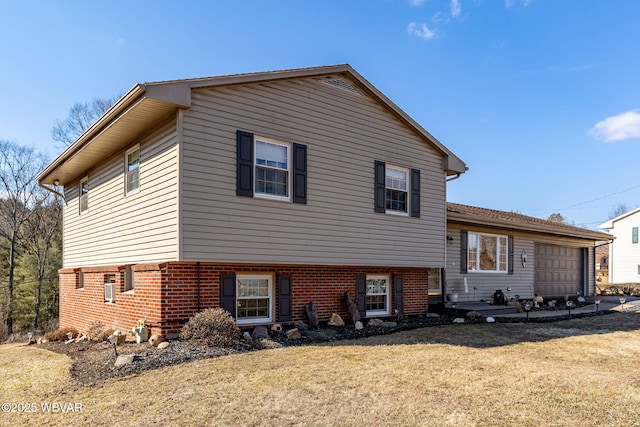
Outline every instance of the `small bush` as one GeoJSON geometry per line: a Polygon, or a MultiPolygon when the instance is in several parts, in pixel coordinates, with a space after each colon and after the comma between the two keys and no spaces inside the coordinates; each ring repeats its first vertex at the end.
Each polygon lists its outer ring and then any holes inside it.
{"type": "Polygon", "coordinates": [[[45,339],[52,341],[66,341],[68,338],[67,333],[71,332],[73,335],[73,337],[78,337],[79,333],[77,329],[72,327],[62,327],[53,332],[49,332],[45,334],[45,339]]]}
{"type": "Polygon", "coordinates": [[[108,339],[115,331],[113,328],[109,328],[109,329],[104,330],[94,339],[99,342],[107,341],[108,339]]]}
{"type": "Polygon", "coordinates": [[[229,347],[239,342],[241,336],[241,332],[234,320],[227,311],[221,308],[215,308],[213,309],[207,309],[193,316],[183,327],[180,336],[181,339],[190,340],[195,340],[205,345],[219,347],[229,347]]]}
{"type": "Polygon", "coordinates": [[[89,340],[96,341],[102,341],[97,338],[103,335],[104,330],[105,332],[106,327],[104,323],[100,321],[93,321],[90,325],[86,332],[85,331],[85,335],[89,340]]]}

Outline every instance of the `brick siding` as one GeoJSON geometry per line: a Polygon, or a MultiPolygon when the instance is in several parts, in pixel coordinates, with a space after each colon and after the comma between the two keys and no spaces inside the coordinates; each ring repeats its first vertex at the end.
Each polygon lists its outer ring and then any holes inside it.
{"type": "MultiPolygon", "coordinates": [[[[409,315],[426,314],[428,307],[427,299],[429,268],[390,268],[303,266],[241,265],[180,262],[133,265],[134,290],[125,292],[125,266],[115,266],[60,270],[60,326],[74,326],[82,332],[87,330],[94,321],[102,322],[105,326],[127,332],[143,317],[154,332],[172,337],[178,334],[182,325],[192,316],[203,309],[218,307],[220,300],[220,275],[258,273],[291,276],[293,288],[292,301],[293,320],[306,320],[304,305],[310,301],[314,301],[320,321],[327,320],[333,311],[340,314],[345,320],[349,318],[342,301],[343,292],[349,292],[354,299],[356,276],[378,274],[402,276],[404,281],[404,314],[409,315]],[[115,302],[105,302],[104,295],[105,275],[115,274],[115,302]],[[84,280],[84,288],[78,288],[81,270],[84,280]]],[[[394,306],[392,289],[390,289],[391,308],[394,306]]],[[[274,295],[277,300],[277,292],[274,288],[274,295]]]]}

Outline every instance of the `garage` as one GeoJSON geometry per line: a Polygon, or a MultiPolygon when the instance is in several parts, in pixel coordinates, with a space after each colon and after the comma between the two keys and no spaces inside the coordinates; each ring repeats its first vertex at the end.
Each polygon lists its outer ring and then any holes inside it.
{"type": "Polygon", "coordinates": [[[536,291],[540,291],[544,297],[556,297],[568,295],[575,295],[579,291],[583,293],[586,274],[586,258],[583,248],[577,248],[543,244],[535,244],[535,281],[534,286],[536,291]]]}

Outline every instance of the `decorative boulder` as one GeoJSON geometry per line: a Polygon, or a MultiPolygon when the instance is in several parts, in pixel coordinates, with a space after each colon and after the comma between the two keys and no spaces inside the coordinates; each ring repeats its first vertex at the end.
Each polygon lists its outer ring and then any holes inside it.
{"type": "Polygon", "coordinates": [[[355,321],[355,329],[358,330],[362,330],[364,327],[363,323],[361,321],[357,321],[356,323],[355,321]]]}
{"type": "Polygon", "coordinates": [[[309,321],[310,326],[315,329],[317,328],[318,324],[318,318],[316,309],[314,304],[311,300],[309,303],[305,305],[305,309],[307,317],[309,321]]]}
{"type": "Polygon", "coordinates": [[[346,307],[348,312],[351,317],[354,324],[359,321],[360,321],[360,314],[358,310],[357,306],[355,302],[350,296],[348,292],[344,292],[343,297],[343,302],[346,307]]]}
{"type": "Polygon", "coordinates": [[[161,335],[157,334],[153,334],[149,339],[149,344],[155,347],[158,347],[159,344],[166,341],[166,339],[161,335]]]}
{"type": "Polygon", "coordinates": [[[308,330],[308,326],[307,325],[304,321],[300,320],[296,320],[293,324],[295,328],[296,328],[301,331],[305,331],[308,330]]]}
{"type": "Polygon", "coordinates": [[[453,321],[453,323],[457,324],[461,324],[465,323],[465,319],[463,318],[455,318],[453,321]]]}
{"type": "Polygon", "coordinates": [[[296,328],[295,328],[287,331],[286,334],[287,339],[299,339],[301,338],[301,334],[300,331],[296,328]]]}
{"type": "Polygon", "coordinates": [[[169,347],[170,345],[170,343],[166,341],[160,342],[157,346],[158,349],[165,349],[169,347]]]}
{"type": "Polygon", "coordinates": [[[259,326],[255,327],[252,334],[252,338],[256,339],[259,338],[269,338],[269,334],[267,328],[264,326],[259,326]]]}
{"type": "Polygon", "coordinates": [[[330,326],[344,326],[345,324],[342,318],[336,313],[332,313],[329,319],[328,324],[330,326]]]}
{"type": "Polygon", "coordinates": [[[384,322],[380,319],[373,319],[369,320],[367,325],[371,327],[374,326],[381,326],[384,322]]]}
{"type": "Polygon", "coordinates": [[[135,355],[131,354],[126,354],[128,355],[119,355],[116,360],[115,363],[115,367],[121,367],[129,364],[133,362],[135,355]]]}
{"type": "Polygon", "coordinates": [[[495,323],[495,318],[491,317],[487,317],[486,322],[489,323],[495,323]]]}
{"type": "Polygon", "coordinates": [[[272,325],[271,328],[272,331],[278,333],[282,332],[283,329],[281,324],[277,323],[276,323],[272,325]]]}

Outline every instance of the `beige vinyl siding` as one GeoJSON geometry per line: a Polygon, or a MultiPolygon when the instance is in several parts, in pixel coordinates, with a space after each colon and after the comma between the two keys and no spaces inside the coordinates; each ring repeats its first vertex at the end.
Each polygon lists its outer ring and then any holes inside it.
{"type": "Polygon", "coordinates": [[[370,98],[328,86],[312,79],[308,79],[193,91],[192,106],[184,115],[184,133],[182,187],[182,259],[196,261],[242,262],[287,264],[413,266],[436,267],[444,265],[445,181],[442,155],[370,98]],[[236,196],[236,133],[238,129],[276,140],[307,145],[308,183],[306,205],[236,196]],[[396,166],[421,169],[421,219],[373,213],[374,159],[396,166]]]}
{"type": "Polygon", "coordinates": [[[63,263],[65,267],[77,267],[166,261],[177,259],[177,244],[178,240],[177,217],[178,212],[177,199],[178,165],[175,120],[140,141],[140,191],[124,197],[124,149],[96,168],[85,173],[89,178],[89,211],[79,216],[78,203],[78,182],[65,188],[66,204],[64,211],[64,256],[63,263]]]}
{"type": "Polygon", "coordinates": [[[473,298],[473,286],[480,288],[475,292],[476,300],[491,298],[496,289],[500,289],[507,295],[506,288],[511,286],[510,296],[520,295],[521,298],[531,298],[535,290],[535,243],[581,248],[589,247],[588,272],[588,294],[592,294],[594,287],[595,279],[593,242],[591,241],[559,236],[555,237],[509,230],[500,230],[471,226],[462,226],[458,224],[449,224],[447,234],[455,240],[447,244],[447,259],[446,276],[449,289],[454,286],[456,291],[463,295],[461,300],[466,301],[467,296],[473,298]],[[460,235],[461,230],[491,234],[514,236],[514,273],[511,275],[504,273],[470,272],[462,275],[460,265],[461,260],[460,235]],[[522,267],[521,256],[523,250],[527,255],[526,267],[522,267]],[[466,277],[470,294],[464,295],[464,277],[466,277]]]}

